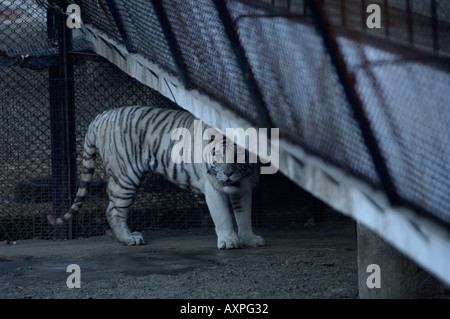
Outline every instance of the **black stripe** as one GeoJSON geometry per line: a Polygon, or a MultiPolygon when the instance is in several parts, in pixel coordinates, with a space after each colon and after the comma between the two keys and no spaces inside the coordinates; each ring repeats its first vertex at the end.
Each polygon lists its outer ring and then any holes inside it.
{"type": "MultiPolygon", "coordinates": [[[[137,108],[131,108],[126,117],[126,121],[121,124],[125,126],[123,129],[122,140],[123,148],[125,151],[126,160],[124,170],[125,168],[125,176],[128,176],[127,171],[130,167],[135,176],[139,179],[141,174],[135,170],[135,166],[131,164],[136,157],[134,152],[133,154],[134,145],[137,143],[133,143],[132,124],[133,117],[137,110],[137,108]],[[127,140],[128,137],[128,142],[127,140]]],[[[133,185],[137,186],[131,178],[132,177],[128,177],[131,181],[133,185]]]]}
{"type": "MultiPolygon", "coordinates": [[[[126,170],[124,171],[123,165],[120,165],[120,162],[124,163],[124,159],[121,156],[119,150],[119,149],[123,147],[119,147],[117,138],[116,134],[117,132],[118,131],[114,130],[112,134],[110,143],[112,143],[111,148],[113,148],[115,155],[116,153],[117,160],[119,163],[119,169],[122,174],[126,176],[126,170]]],[[[119,117],[119,121],[115,120],[114,119],[114,123],[122,123],[121,118],[122,117],[119,117]]],[[[117,112],[116,117],[122,113],[123,112],[117,112]]],[[[112,121],[111,124],[113,123],[112,121]]],[[[109,124],[108,127],[110,126],[109,124]]],[[[124,135],[120,136],[121,137],[124,135]]],[[[123,140],[122,143],[123,145],[123,140]]]]}
{"type": "Polygon", "coordinates": [[[74,204],[83,203],[85,199],[85,196],[76,196],[75,201],[74,199],[74,204]]]}
{"type": "Polygon", "coordinates": [[[135,191],[136,188],[132,187],[128,187],[123,184],[124,181],[125,183],[127,182],[120,179],[114,175],[112,173],[110,176],[113,180],[116,185],[120,186],[122,189],[131,191],[135,191]]]}
{"type": "Polygon", "coordinates": [[[93,174],[95,170],[95,168],[94,167],[90,168],[83,166],[82,170],[82,174],[93,174]]]}
{"type": "Polygon", "coordinates": [[[189,128],[192,128],[192,132],[193,130],[193,124],[194,118],[188,113],[182,113],[181,115],[180,113],[180,118],[181,118],[179,122],[179,127],[185,128],[189,130],[190,132],[189,128]],[[189,121],[190,121],[190,125],[188,126],[185,124],[189,121]],[[182,116],[183,115],[185,116],[182,116]]]}
{"type": "Polygon", "coordinates": [[[84,153],[82,157],[82,158],[84,161],[88,161],[95,160],[96,156],[96,154],[95,153],[91,155],[86,153],[84,153]]]}
{"type": "MultiPolygon", "coordinates": [[[[153,125],[152,130],[152,136],[158,128],[166,119],[166,117],[162,117],[164,118],[161,118],[158,122],[153,125]]],[[[160,112],[155,116],[154,121],[156,121],[156,119],[160,116],[162,116],[162,112],[160,112]]]]}
{"type": "MultiPolygon", "coordinates": [[[[165,159],[167,164],[168,168],[170,164],[171,164],[171,148],[169,148],[168,150],[167,148],[166,157],[165,159]]],[[[173,164],[176,166],[175,163],[172,163],[173,164]]]]}
{"type": "MultiPolygon", "coordinates": [[[[109,195],[110,199],[112,197],[114,198],[128,201],[133,199],[135,194],[127,196],[120,195],[116,195],[112,193],[110,193],[109,195]]],[[[132,204],[128,205],[129,206],[132,204]]]]}
{"type": "Polygon", "coordinates": [[[171,121],[169,122],[171,122],[171,126],[168,128],[168,132],[170,133],[172,132],[176,122],[175,118],[176,119],[178,115],[179,114],[176,114],[174,119],[171,121]]]}
{"type": "Polygon", "coordinates": [[[172,177],[176,182],[177,178],[177,165],[173,164],[173,171],[172,175],[173,175],[172,177]]]}
{"type": "Polygon", "coordinates": [[[163,169],[163,175],[165,176],[169,176],[167,175],[166,164],[163,159],[164,159],[165,154],[166,150],[164,149],[162,153],[161,160],[162,158],[161,162],[163,169]]]}
{"type": "Polygon", "coordinates": [[[198,181],[200,178],[198,172],[197,174],[196,166],[197,166],[194,162],[190,167],[192,168],[195,175],[198,181]]]}
{"type": "Polygon", "coordinates": [[[185,163],[181,162],[181,166],[183,171],[185,171],[186,180],[185,182],[190,188],[191,186],[191,178],[189,172],[184,169],[184,164],[185,163]]]}
{"type": "Polygon", "coordinates": [[[158,157],[159,159],[158,152],[159,154],[159,149],[161,144],[161,140],[160,138],[156,138],[155,137],[154,142],[152,146],[152,151],[154,155],[155,159],[156,162],[158,157]]]}
{"type": "Polygon", "coordinates": [[[125,208],[126,211],[124,212],[123,213],[122,208],[114,206],[112,206],[108,211],[107,213],[113,210],[115,210],[119,212],[120,214],[117,214],[113,216],[116,218],[127,219],[128,208],[125,208]],[[123,215],[120,215],[121,213],[123,215]]]}

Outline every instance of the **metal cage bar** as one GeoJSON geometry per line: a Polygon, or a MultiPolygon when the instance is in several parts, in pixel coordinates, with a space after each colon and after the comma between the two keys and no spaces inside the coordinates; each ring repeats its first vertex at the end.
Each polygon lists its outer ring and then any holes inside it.
{"type": "Polygon", "coordinates": [[[245,49],[241,45],[238,35],[229,12],[225,1],[221,0],[214,0],[214,6],[215,5],[219,16],[224,27],[225,32],[230,42],[233,51],[236,57],[236,60],[243,76],[243,78],[249,91],[258,114],[259,124],[261,128],[269,128],[273,127],[266,105],[259,87],[245,53],[245,49]]]}
{"type": "MultiPolygon", "coordinates": [[[[52,181],[53,215],[60,216],[66,213],[71,204],[75,194],[76,188],[76,163],[74,101],[73,65],[68,52],[72,51],[72,41],[71,30],[65,26],[65,17],[60,11],[50,7],[47,12],[49,21],[48,26],[49,35],[58,45],[58,64],[49,68],[49,82],[51,137],[52,181]]],[[[56,233],[56,238],[74,238],[73,226],[75,221],[74,220],[66,226],[58,227],[56,233]]]]}

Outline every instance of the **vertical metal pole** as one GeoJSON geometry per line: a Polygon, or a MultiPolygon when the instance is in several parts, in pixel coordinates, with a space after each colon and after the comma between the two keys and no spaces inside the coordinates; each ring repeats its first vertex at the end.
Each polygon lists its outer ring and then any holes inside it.
{"type": "Polygon", "coordinates": [[[438,34],[438,29],[437,10],[437,5],[435,0],[431,0],[430,5],[431,16],[432,22],[431,20],[432,25],[433,45],[433,49],[436,53],[439,49],[438,34]]]}
{"type": "Polygon", "coordinates": [[[389,27],[390,29],[390,12],[389,7],[388,0],[384,0],[384,4],[385,20],[385,36],[388,37],[389,37],[390,32],[389,27]]]}
{"type": "Polygon", "coordinates": [[[122,40],[126,49],[127,49],[128,53],[130,53],[132,49],[129,40],[127,33],[123,24],[118,10],[113,0],[106,0],[106,3],[110,12],[115,23],[119,33],[122,38],[122,40]]]}
{"type": "Polygon", "coordinates": [[[361,9],[360,13],[361,19],[361,28],[363,31],[367,31],[366,20],[366,9],[367,7],[366,2],[365,0],[361,0],[361,9]]]}
{"type": "Polygon", "coordinates": [[[347,23],[346,10],[346,0],[340,0],[340,8],[341,20],[342,26],[346,27],[347,23]]]}
{"type": "Polygon", "coordinates": [[[411,4],[410,0],[406,0],[407,21],[408,40],[410,44],[413,44],[414,39],[413,36],[413,18],[411,8],[411,4]]]}
{"type": "MultiPolygon", "coordinates": [[[[50,115],[51,129],[52,188],[53,215],[60,216],[66,213],[72,202],[76,188],[76,159],[75,136],[74,99],[73,66],[68,53],[72,50],[72,45],[71,30],[66,27],[66,20],[64,15],[59,11],[49,7],[47,12],[48,26],[48,33],[52,43],[56,43],[58,47],[58,61],[57,65],[49,67],[49,74],[50,115]]],[[[72,224],[74,220],[66,226],[56,228],[55,233],[55,237],[61,239],[69,239],[74,237],[72,224]]]]}

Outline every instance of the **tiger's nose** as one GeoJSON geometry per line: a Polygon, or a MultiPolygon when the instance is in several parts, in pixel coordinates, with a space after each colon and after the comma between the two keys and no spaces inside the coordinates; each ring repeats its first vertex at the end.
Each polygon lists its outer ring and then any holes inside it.
{"type": "Polygon", "coordinates": [[[229,176],[233,175],[234,171],[230,170],[232,171],[225,171],[224,173],[227,177],[231,177],[229,176]]]}

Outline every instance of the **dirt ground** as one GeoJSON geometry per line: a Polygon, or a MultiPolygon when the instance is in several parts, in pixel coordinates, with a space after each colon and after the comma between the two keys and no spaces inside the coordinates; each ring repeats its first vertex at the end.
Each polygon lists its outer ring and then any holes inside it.
{"type": "Polygon", "coordinates": [[[350,219],[323,223],[302,229],[260,229],[256,232],[265,238],[267,245],[263,247],[232,250],[218,250],[213,229],[197,233],[191,230],[161,231],[144,232],[148,245],[129,247],[120,244],[111,236],[104,236],[66,241],[24,240],[0,245],[0,298],[5,299],[31,298],[36,299],[59,298],[113,298],[212,299],[223,298],[244,299],[339,298],[357,298],[357,257],[355,227],[350,219]],[[66,282],[71,273],[65,271],[70,264],[79,264],[81,272],[81,287],[69,289],[66,282]]]}

